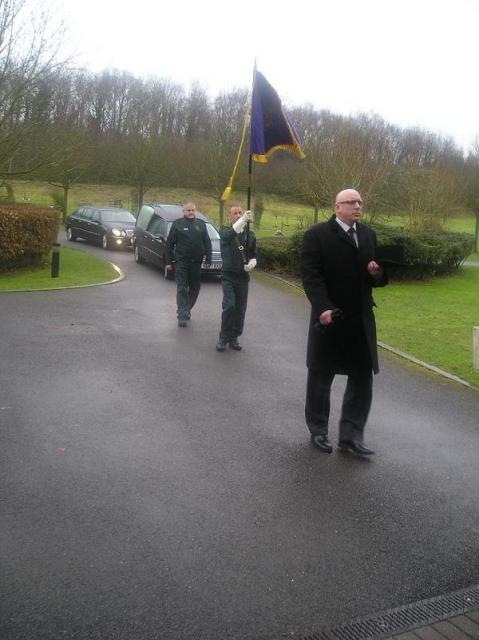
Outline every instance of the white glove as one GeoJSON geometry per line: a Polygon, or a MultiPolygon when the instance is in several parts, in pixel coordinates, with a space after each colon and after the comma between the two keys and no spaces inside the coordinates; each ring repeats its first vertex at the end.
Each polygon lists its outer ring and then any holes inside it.
{"type": "Polygon", "coordinates": [[[244,212],[243,214],[232,226],[236,233],[239,234],[242,232],[247,223],[247,222],[251,222],[253,218],[252,212],[248,210],[248,211],[244,212]]]}
{"type": "Polygon", "coordinates": [[[250,272],[251,271],[255,268],[257,264],[257,260],[255,258],[251,258],[248,263],[244,265],[244,269],[246,272],[250,272]]]}

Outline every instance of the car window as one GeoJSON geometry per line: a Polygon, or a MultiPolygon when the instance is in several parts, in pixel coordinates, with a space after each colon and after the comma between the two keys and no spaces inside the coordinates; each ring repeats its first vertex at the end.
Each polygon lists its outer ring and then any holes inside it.
{"type": "Polygon", "coordinates": [[[82,212],[82,216],[80,217],[87,219],[91,219],[93,211],[92,209],[84,209],[82,212]]]}
{"type": "Polygon", "coordinates": [[[92,221],[96,221],[96,222],[100,221],[100,215],[98,211],[97,210],[93,210],[95,211],[92,211],[91,218],[92,221]]]}
{"type": "Polygon", "coordinates": [[[158,235],[161,234],[162,223],[163,221],[159,218],[155,216],[154,216],[151,221],[149,225],[147,231],[154,235],[158,235]]]}
{"type": "Polygon", "coordinates": [[[215,227],[210,223],[206,223],[206,225],[210,239],[215,240],[215,239],[219,239],[219,234],[215,227]]]}
{"type": "Polygon", "coordinates": [[[136,220],[132,213],[128,211],[123,210],[113,211],[101,211],[101,221],[106,222],[131,223],[134,224],[136,220]]]}
{"type": "Polygon", "coordinates": [[[153,210],[150,206],[144,205],[141,209],[138,215],[136,222],[136,227],[141,229],[146,230],[153,214],[153,210]]]}
{"type": "Polygon", "coordinates": [[[162,219],[160,219],[160,223],[159,234],[166,237],[168,233],[169,229],[168,225],[166,221],[162,219]]]}

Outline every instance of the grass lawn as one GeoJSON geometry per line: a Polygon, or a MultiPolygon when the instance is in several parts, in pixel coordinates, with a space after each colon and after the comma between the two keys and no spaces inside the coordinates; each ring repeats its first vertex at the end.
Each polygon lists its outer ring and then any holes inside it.
{"type": "Polygon", "coordinates": [[[465,266],[452,276],[421,282],[395,282],[382,289],[374,289],[374,297],[377,304],[376,315],[379,340],[455,375],[479,387],[479,371],[475,371],[472,366],[472,328],[479,325],[479,268],[465,266]]]}
{"type": "Polygon", "coordinates": [[[10,273],[0,273],[0,291],[39,289],[49,289],[106,282],[117,278],[119,274],[110,263],[91,256],[84,252],[66,247],[61,247],[60,254],[59,277],[51,278],[51,263],[50,258],[43,267],[23,269],[10,273]]]}
{"type": "MultiPolygon", "coordinates": [[[[479,267],[463,267],[455,275],[423,282],[392,282],[386,287],[372,290],[377,304],[375,312],[378,332],[378,340],[463,379],[479,389],[479,371],[475,371],[472,366],[472,328],[479,325],[479,267]]],[[[273,286],[282,287],[288,286],[285,280],[274,280],[260,271],[253,275],[273,286]]],[[[298,295],[303,295],[300,278],[291,280],[299,287],[295,290],[298,295]]]]}

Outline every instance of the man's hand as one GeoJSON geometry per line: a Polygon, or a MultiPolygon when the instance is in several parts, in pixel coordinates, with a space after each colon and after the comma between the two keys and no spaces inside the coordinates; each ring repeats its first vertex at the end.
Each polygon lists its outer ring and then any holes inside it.
{"type": "Polygon", "coordinates": [[[323,325],[327,325],[331,324],[335,321],[334,320],[332,316],[333,310],[326,310],[320,315],[319,320],[320,324],[323,325]]]}
{"type": "Polygon", "coordinates": [[[249,272],[253,270],[256,266],[257,265],[257,261],[255,258],[251,258],[248,263],[244,265],[244,271],[249,272]]]}
{"type": "Polygon", "coordinates": [[[173,270],[173,266],[171,264],[167,264],[166,266],[166,270],[169,271],[173,270]]]}
{"type": "Polygon", "coordinates": [[[237,219],[233,224],[232,226],[236,233],[239,234],[242,232],[247,223],[252,221],[253,217],[252,212],[248,210],[248,211],[244,212],[242,216],[237,219]]]}
{"type": "Polygon", "coordinates": [[[383,271],[381,267],[374,261],[370,261],[367,266],[368,273],[373,277],[377,277],[381,276],[383,271]]]}

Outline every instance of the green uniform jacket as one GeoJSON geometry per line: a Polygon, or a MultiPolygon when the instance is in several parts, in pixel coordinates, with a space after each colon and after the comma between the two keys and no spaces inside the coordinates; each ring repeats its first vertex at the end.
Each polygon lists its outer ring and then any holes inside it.
{"type": "Polygon", "coordinates": [[[173,222],[167,239],[166,250],[167,264],[181,260],[195,262],[202,262],[204,257],[206,263],[210,264],[212,257],[212,248],[211,243],[205,222],[197,218],[190,219],[183,217],[173,222]]]}
{"type": "Polygon", "coordinates": [[[222,274],[232,273],[245,275],[245,279],[249,279],[249,274],[244,271],[244,263],[242,253],[238,247],[238,243],[244,247],[244,253],[249,259],[253,258],[257,258],[256,245],[256,238],[253,231],[249,230],[249,252],[246,251],[246,229],[241,234],[237,234],[231,226],[222,226],[219,232],[220,238],[220,246],[222,258],[222,274]]]}

